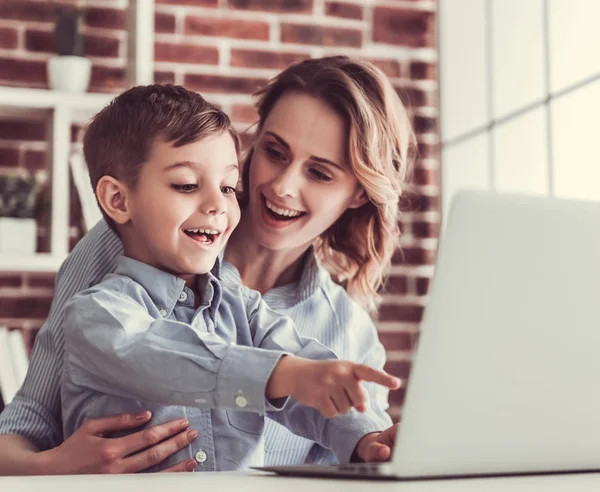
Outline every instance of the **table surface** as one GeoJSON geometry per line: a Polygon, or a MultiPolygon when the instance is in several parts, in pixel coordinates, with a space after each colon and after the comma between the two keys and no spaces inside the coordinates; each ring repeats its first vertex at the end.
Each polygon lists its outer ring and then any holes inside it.
{"type": "Polygon", "coordinates": [[[201,490],[213,492],[233,491],[254,492],[294,492],[298,491],[321,492],[348,492],[359,491],[380,492],[396,491],[409,492],[455,492],[460,491],[475,492],[526,491],[552,492],[557,491],[600,491],[600,473],[595,473],[489,478],[418,481],[383,481],[349,480],[279,477],[260,472],[221,472],[217,473],[144,474],[134,475],[93,475],[25,477],[0,477],[0,490],[4,492],[14,491],[25,492],[114,492],[127,491],[160,492],[196,491],[201,490]]]}

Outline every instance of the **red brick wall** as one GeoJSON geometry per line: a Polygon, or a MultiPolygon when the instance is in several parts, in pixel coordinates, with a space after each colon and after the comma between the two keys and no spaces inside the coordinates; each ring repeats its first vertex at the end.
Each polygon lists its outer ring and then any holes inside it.
{"type": "MultiPolygon", "coordinates": [[[[155,0],[155,77],[157,81],[178,83],[203,93],[228,112],[242,128],[255,121],[255,113],[250,96],[251,92],[290,63],[308,57],[343,53],[371,60],[385,71],[404,98],[410,100],[420,144],[421,156],[415,172],[413,193],[403,206],[408,211],[403,219],[404,249],[395,259],[384,302],[378,316],[381,338],[389,353],[388,369],[401,376],[407,376],[411,351],[424,306],[433,264],[439,225],[439,163],[437,149],[437,67],[435,51],[435,0],[155,0]]],[[[51,3],[44,0],[0,1],[0,85],[47,88],[46,61],[53,49],[51,3]]],[[[124,88],[127,44],[126,21],[126,0],[77,0],[87,7],[82,23],[86,54],[94,62],[90,91],[117,92],[124,88]]],[[[53,274],[4,274],[0,272],[0,324],[22,330],[30,346],[48,311],[53,291],[53,274]]],[[[18,121],[0,116],[0,166],[28,168],[45,178],[45,135],[41,121],[18,121]]],[[[79,239],[81,215],[75,193],[71,192],[74,199],[71,214],[73,244],[79,239]]],[[[47,223],[40,219],[39,249],[48,251],[47,223]]],[[[403,395],[401,391],[392,395],[392,415],[397,416],[403,395]]]]}

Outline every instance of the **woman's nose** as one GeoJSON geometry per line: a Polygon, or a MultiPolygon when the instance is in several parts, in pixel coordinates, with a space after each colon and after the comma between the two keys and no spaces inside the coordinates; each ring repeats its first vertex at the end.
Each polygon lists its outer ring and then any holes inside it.
{"type": "Polygon", "coordinates": [[[295,198],[298,194],[298,190],[301,180],[300,171],[300,167],[291,163],[288,167],[282,168],[280,172],[273,181],[272,188],[275,194],[280,197],[290,196],[295,198]]]}

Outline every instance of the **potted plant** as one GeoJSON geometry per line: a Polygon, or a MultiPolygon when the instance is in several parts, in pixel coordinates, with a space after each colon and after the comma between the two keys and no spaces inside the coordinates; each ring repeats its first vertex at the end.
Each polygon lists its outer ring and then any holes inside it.
{"type": "Polygon", "coordinates": [[[48,59],[48,76],[51,89],[60,91],[73,92],[84,92],[88,89],[91,71],[91,61],[83,56],[83,40],[79,28],[79,23],[81,11],[72,7],[56,7],[55,37],[56,55],[48,59]]]}
{"type": "Polygon", "coordinates": [[[29,172],[21,170],[2,170],[0,174],[0,254],[33,254],[36,250],[36,223],[35,216],[38,211],[37,197],[39,189],[36,180],[29,172]]]}

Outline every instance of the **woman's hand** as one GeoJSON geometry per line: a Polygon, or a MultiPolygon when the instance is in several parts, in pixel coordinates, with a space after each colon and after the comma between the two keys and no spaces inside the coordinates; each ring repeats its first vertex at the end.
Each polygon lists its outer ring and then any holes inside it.
{"type": "Polygon", "coordinates": [[[390,461],[394,447],[399,425],[395,424],[382,432],[378,432],[365,435],[357,444],[353,456],[359,458],[355,461],[372,462],[377,462],[390,461]]]}
{"type": "MultiPolygon", "coordinates": [[[[102,418],[87,420],[75,433],[54,449],[36,454],[35,459],[39,460],[35,470],[43,474],[81,474],[132,473],[139,472],[159,463],[186,446],[198,436],[197,431],[189,429],[189,421],[178,420],[157,425],[123,437],[109,438],[103,436],[114,432],[134,429],[147,423],[151,416],[150,411],[139,414],[123,414],[102,418]]],[[[192,471],[197,464],[192,460],[187,460],[162,471],[171,472],[192,471]]]]}

